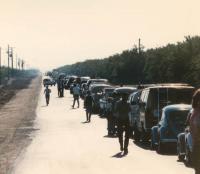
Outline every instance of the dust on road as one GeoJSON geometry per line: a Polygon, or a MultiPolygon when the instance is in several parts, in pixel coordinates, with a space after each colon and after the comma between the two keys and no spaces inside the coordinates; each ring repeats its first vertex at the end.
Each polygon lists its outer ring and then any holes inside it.
{"type": "Polygon", "coordinates": [[[47,108],[45,105],[45,101],[43,95],[39,106],[38,115],[35,126],[39,128],[34,139],[31,144],[27,149],[25,153],[21,154],[16,163],[15,168],[12,173],[15,174],[92,174],[119,174],[124,173],[147,174],[156,174],[160,173],[165,174],[192,174],[193,170],[185,167],[183,163],[177,163],[177,156],[173,155],[169,156],[165,155],[158,155],[155,151],[146,150],[137,146],[130,140],[129,155],[121,158],[117,155],[120,151],[118,141],[116,138],[107,138],[106,121],[105,119],[101,119],[97,116],[92,116],[91,123],[84,124],[85,118],[85,113],[82,107],[79,109],[71,109],[72,102],[72,98],[68,93],[65,98],[57,98],[56,88],[53,88],[50,104],[47,108]]]}

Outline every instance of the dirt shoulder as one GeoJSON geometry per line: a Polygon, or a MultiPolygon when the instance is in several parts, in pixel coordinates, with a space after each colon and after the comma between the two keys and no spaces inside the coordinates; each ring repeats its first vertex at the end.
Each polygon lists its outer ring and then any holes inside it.
{"type": "Polygon", "coordinates": [[[11,169],[13,163],[22,150],[28,145],[31,141],[30,133],[34,130],[33,127],[33,123],[36,116],[36,110],[38,102],[38,98],[41,90],[41,77],[38,76],[34,78],[26,77],[13,81],[12,85],[7,86],[3,87],[0,91],[0,132],[0,174],[8,174],[11,169]]]}

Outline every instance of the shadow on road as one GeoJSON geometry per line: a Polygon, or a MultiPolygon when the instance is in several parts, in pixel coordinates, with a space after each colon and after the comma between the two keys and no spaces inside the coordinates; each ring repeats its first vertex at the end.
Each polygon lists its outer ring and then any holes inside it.
{"type": "Polygon", "coordinates": [[[151,150],[150,143],[151,142],[137,142],[133,141],[133,143],[137,146],[146,150],[151,150]]]}
{"type": "MultiPolygon", "coordinates": [[[[177,155],[176,148],[175,146],[171,145],[169,145],[168,148],[165,148],[162,153],[158,153],[155,149],[155,152],[159,155],[171,156],[175,156],[177,155]]],[[[151,149],[150,142],[137,142],[133,141],[134,144],[139,147],[145,150],[147,150],[154,151],[151,149]]]]}
{"type": "Polygon", "coordinates": [[[127,155],[122,152],[118,152],[118,153],[112,156],[112,158],[120,158],[127,157],[125,156],[127,155]]]}
{"type": "Polygon", "coordinates": [[[117,136],[115,135],[106,135],[102,137],[106,138],[117,138],[117,136]]]}

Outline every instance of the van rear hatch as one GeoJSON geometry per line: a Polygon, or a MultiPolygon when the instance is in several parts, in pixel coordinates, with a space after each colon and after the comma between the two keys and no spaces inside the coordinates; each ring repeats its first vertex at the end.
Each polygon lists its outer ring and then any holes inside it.
{"type": "Polygon", "coordinates": [[[150,98],[151,102],[149,107],[153,109],[152,110],[154,117],[156,117],[161,116],[161,112],[162,108],[168,105],[175,104],[190,104],[194,90],[194,88],[192,87],[172,87],[164,88],[166,87],[163,87],[159,88],[154,88],[150,90],[153,90],[151,94],[149,95],[153,95],[150,98]]]}

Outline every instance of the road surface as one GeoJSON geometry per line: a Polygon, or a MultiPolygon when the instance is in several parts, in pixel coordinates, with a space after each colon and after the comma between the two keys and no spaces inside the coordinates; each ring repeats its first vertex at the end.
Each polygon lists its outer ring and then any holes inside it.
{"type": "Polygon", "coordinates": [[[71,109],[72,102],[72,98],[67,90],[64,98],[57,98],[56,88],[52,87],[52,95],[49,107],[45,107],[45,101],[42,93],[38,108],[38,114],[35,124],[35,128],[39,130],[34,135],[33,141],[25,151],[18,157],[12,174],[113,174],[131,173],[140,174],[189,174],[194,173],[193,169],[185,167],[183,163],[177,161],[177,157],[174,155],[160,155],[153,151],[137,146],[130,139],[129,154],[124,157],[119,155],[119,146],[117,138],[106,138],[106,119],[100,119],[97,115],[92,116],[91,123],[83,123],[85,120],[85,113],[83,107],[76,109],[71,109]]]}

